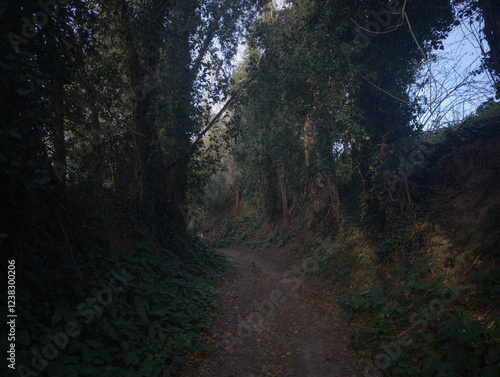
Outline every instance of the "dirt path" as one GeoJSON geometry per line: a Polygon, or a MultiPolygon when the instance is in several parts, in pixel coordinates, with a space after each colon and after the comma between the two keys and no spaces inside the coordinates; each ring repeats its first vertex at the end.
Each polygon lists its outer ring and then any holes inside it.
{"type": "Polygon", "coordinates": [[[230,377],[283,376],[288,377],[336,377],[363,376],[362,365],[359,357],[346,343],[351,332],[344,321],[340,319],[338,310],[333,304],[332,294],[316,279],[304,278],[298,271],[303,264],[284,247],[258,250],[244,249],[220,250],[227,258],[233,266],[231,274],[220,289],[223,302],[221,309],[222,315],[215,320],[211,338],[216,348],[207,355],[198,359],[182,376],[197,377],[205,376],[230,377]]]}

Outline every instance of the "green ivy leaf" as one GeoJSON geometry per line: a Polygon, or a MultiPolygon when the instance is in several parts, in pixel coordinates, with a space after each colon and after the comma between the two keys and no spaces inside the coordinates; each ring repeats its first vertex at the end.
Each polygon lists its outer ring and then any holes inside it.
{"type": "Polygon", "coordinates": [[[496,366],[488,366],[481,371],[481,376],[484,377],[498,377],[499,375],[499,367],[498,365],[496,366]]]}
{"type": "Polygon", "coordinates": [[[497,347],[489,351],[488,355],[487,355],[486,359],[489,364],[493,364],[498,362],[499,360],[500,362],[500,346],[497,346],[497,347]]]}
{"type": "Polygon", "coordinates": [[[148,319],[148,317],[146,311],[146,310],[143,303],[142,302],[138,304],[137,308],[137,312],[142,319],[146,322],[150,321],[148,319]]]}
{"type": "Polygon", "coordinates": [[[425,341],[430,344],[434,342],[435,340],[435,335],[431,333],[422,333],[422,336],[425,341]]]}
{"type": "Polygon", "coordinates": [[[372,355],[372,351],[370,350],[362,350],[357,352],[362,356],[363,356],[364,359],[367,360],[371,359],[372,355]]]}

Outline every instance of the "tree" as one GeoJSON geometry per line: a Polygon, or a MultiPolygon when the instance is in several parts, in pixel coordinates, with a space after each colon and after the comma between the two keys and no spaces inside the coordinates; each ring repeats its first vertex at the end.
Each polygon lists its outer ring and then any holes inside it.
{"type": "Polygon", "coordinates": [[[456,0],[455,4],[460,6],[460,10],[457,21],[462,22],[467,18],[476,15],[475,22],[480,18],[485,22],[482,31],[483,35],[489,46],[489,51],[483,51],[483,68],[489,71],[494,79],[494,85],[498,98],[500,98],[500,11],[500,3],[490,0],[475,0],[471,1],[461,0],[456,0]]]}
{"type": "Polygon", "coordinates": [[[219,1],[156,1],[150,2],[117,0],[106,2],[94,1],[79,1],[69,6],[48,2],[41,5],[22,1],[2,9],[3,26],[2,56],[7,68],[4,93],[18,93],[7,98],[5,104],[14,101],[11,111],[3,117],[7,126],[1,140],[7,153],[19,156],[24,162],[3,161],[1,172],[6,176],[4,182],[13,182],[6,191],[22,193],[18,185],[30,190],[35,186],[45,189],[49,181],[77,186],[84,182],[101,191],[103,186],[116,188],[137,200],[137,205],[145,208],[152,233],[157,234],[160,241],[170,240],[174,248],[183,247],[177,240],[183,237],[185,224],[182,210],[186,199],[189,154],[194,147],[191,143],[193,137],[208,122],[200,92],[207,93],[215,101],[228,95],[229,79],[223,70],[234,55],[238,44],[262,3],[251,0],[237,3],[233,0],[219,1]],[[208,75],[215,70],[219,77],[216,86],[207,79],[208,75]],[[178,161],[174,168],[168,169],[174,161],[178,161]]]}
{"type": "MultiPolygon", "coordinates": [[[[171,218],[175,224],[182,224],[184,220],[178,206],[186,204],[187,176],[187,161],[182,158],[190,150],[190,142],[203,120],[203,110],[198,101],[197,92],[212,90],[205,78],[219,59],[221,67],[233,57],[238,41],[257,8],[254,1],[239,2],[237,7],[233,7],[234,1],[212,2],[156,1],[150,4],[120,0],[117,4],[124,38],[123,47],[128,58],[127,69],[131,87],[134,92],[132,111],[133,136],[136,160],[136,174],[139,191],[139,199],[150,210],[158,229],[165,229],[162,223],[171,218]],[[167,169],[174,161],[179,161],[174,167],[167,169]],[[204,59],[208,54],[212,58],[208,62],[204,59]],[[221,45],[218,50],[215,43],[221,45]]],[[[170,234],[167,239],[179,238],[183,231],[181,226],[176,235],[170,234]]],[[[217,89],[224,91],[228,82],[222,81],[217,89]]]]}
{"type": "MultiPolygon", "coordinates": [[[[431,2],[427,0],[412,2],[384,1],[360,1],[348,3],[341,1],[318,2],[301,0],[290,2],[290,6],[279,10],[274,18],[263,19],[254,26],[253,47],[263,55],[258,59],[248,57],[249,75],[264,70],[258,81],[248,91],[250,100],[242,105],[244,124],[240,127],[259,128],[271,136],[279,118],[284,119],[289,134],[295,141],[286,145],[301,145],[303,157],[292,161],[302,173],[300,179],[315,212],[319,211],[318,194],[326,188],[329,192],[330,212],[340,216],[338,209],[339,193],[337,189],[339,180],[350,186],[356,184],[363,201],[367,217],[374,215],[383,218],[391,206],[383,172],[393,168],[392,153],[408,150],[418,137],[420,129],[414,120],[419,108],[408,96],[408,89],[415,79],[415,72],[433,49],[438,47],[454,20],[450,1],[431,2]]],[[[259,156],[283,154],[287,147],[272,141],[258,144],[265,150],[259,152],[259,156]]]]}

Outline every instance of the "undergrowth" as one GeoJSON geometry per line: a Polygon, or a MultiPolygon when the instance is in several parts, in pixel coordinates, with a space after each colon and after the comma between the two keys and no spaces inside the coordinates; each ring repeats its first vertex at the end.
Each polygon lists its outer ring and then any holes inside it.
{"type": "MultiPolygon", "coordinates": [[[[358,324],[350,342],[365,359],[369,366],[375,366],[390,375],[441,376],[497,376],[500,369],[500,330],[497,325],[499,319],[500,275],[497,269],[491,266],[461,275],[460,282],[452,283],[445,278],[448,272],[439,270],[432,255],[419,251],[423,248],[399,256],[394,262],[363,263],[363,254],[349,257],[341,264],[327,269],[333,282],[345,279],[351,283],[356,282],[340,300],[345,318],[358,324]],[[354,277],[351,268],[356,268],[356,273],[363,276],[354,277]]],[[[398,244],[398,234],[385,236],[394,244],[398,244]]],[[[380,249],[374,247],[375,261],[380,249]]],[[[446,270],[453,269],[452,265],[446,262],[446,270]]]]}
{"type": "MultiPolygon", "coordinates": [[[[500,369],[500,331],[497,327],[499,316],[488,316],[488,306],[494,303],[483,295],[476,295],[463,284],[448,286],[439,280],[425,280],[432,266],[427,258],[410,261],[402,259],[393,270],[394,278],[390,280],[374,279],[364,291],[354,290],[340,300],[345,308],[344,313],[349,319],[359,313],[369,313],[370,320],[367,325],[357,329],[352,338],[351,343],[367,361],[371,361],[380,368],[401,375],[430,376],[497,376],[500,369]]],[[[490,271],[479,271],[471,279],[488,276],[489,289],[498,290],[498,282],[492,282],[490,271]]]]}
{"type": "Polygon", "coordinates": [[[498,376],[500,369],[500,329],[497,324],[500,319],[500,273],[498,269],[498,249],[488,237],[483,240],[458,235],[450,244],[445,239],[438,243],[434,242],[439,224],[422,220],[413,224],[399,223],[397,232],[387,232],[379,236],[384,242],[376,242],[363,235],[362,228],[352,227],[334,237],[317,237],[294,247],[297,253],[308,259],[301,270],[301,274],[320,273],[339,294],[338,300],[345,318],[353,323],[354,331],[350,343],[367,362],[366,375],[378,375],[381,369],[386,376],[498,376]],[[457,267],[446,258],[447,250],[453,249],[452,244],[463,250],[469,248],[471,252],[491,258],[490,265],[482,264],[480,268],[471,268],[467,264],[465,272],[455,271],[457,267]],[[435,247],[442,247],[442,251],[434,252],[435,247]],[[452,273],[459,278],[449,278],[452,273]]]}
{"type": "Polygon", "coordinates": [[[242,217],[233,224],[229,226],[224,234],[213,242],[213,246],[217,248],[226,248],[232,246],[255,248],[275,246],[280,247],[284,246],[291,242],[297,235],[300,229],[296,228],[284,231],[277,228],[272,231],[267,231],[262,229],[266,223],[256,212],[242,217]]]}
{"type": "MultiPolygon", "coordinates": [[[[17,370],[21,376],[173,376],[184,363],[187,353],[205,350],[200,342],[209,326],[209,319],[217,303],[217,292],[213,287],[227,267],[226,260],[194,235],[189,235],[186,241],[191,256],[187,259],[179,257],[178,253],[161,247],[140,227],[140,220],[124,222],[121,237],[106,229],[106,215],[72,219],[72,227],[77,220],[87,236],[78,236],[74,229],[68,226],[66,231],[70,236],[67,242],[48,233],[43,238],[41,233],[29,241],[22,241],[22,252],[15,248],[11,258],[16,260],[17,271],[16,304],[16,350],[17,370]],[[45,250],[52,254],[50,259],[35,250],[45,250]]],[[[8,349],[6,327],[3,323],[1,339],[4,349],[8,349]]]]}

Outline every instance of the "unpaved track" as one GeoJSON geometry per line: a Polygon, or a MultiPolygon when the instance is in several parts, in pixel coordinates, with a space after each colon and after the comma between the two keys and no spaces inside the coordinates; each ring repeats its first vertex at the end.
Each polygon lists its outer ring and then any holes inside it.
{"type": "Polygon", "coordinates": [[[303,263],[283,247],[257,250],[245,249],[234,249],[220,250],[227,258],[232,265],[232,270],[228,278],[220,288],[222,302],[221,315],[215,319],[212,340],[217,349],[198,359],[181,376],[198,377],[204,376],[231,377],[283,376],[288,377],[337,377],[364,376],[359,356],[346,343],[351,331],[340,317],[331,294],[318,279],[305,278],[298,272],[303,263]]]}

